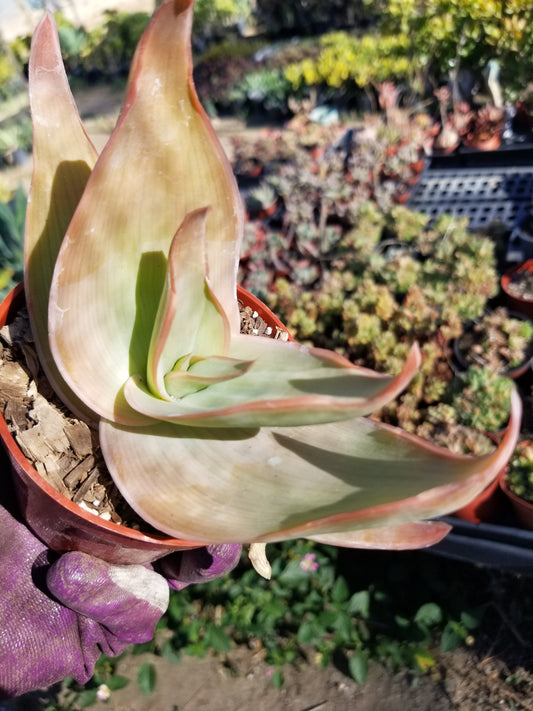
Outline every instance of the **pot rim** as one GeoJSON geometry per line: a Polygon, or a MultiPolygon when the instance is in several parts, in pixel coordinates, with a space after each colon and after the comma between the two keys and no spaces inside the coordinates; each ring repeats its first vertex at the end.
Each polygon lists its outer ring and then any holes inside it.
{"type": "Polygon", "coordinates": [[[505,294],[514,300],[528,304],[533,304],[533,299],[527,299],[519,295],[512,294],[509,290],[508,286],[512,279],[513,275],[524,269],[528,273],[533,273],[533,259],[529,259],[514,265],[504,272],[500,279],[500,285],[505,294]]]}
{"type": "MultiPolygon", "coordinates": [[[[508,486],[506,480],[509,467],[507,464],[502,471],[498,479],[500,487],[504,493],[508,496],[510,500],[521,505],[526,508],[533,510],[533,503],[526,500],[514,493],[508,486]]],[[[530,444],[531,440],[527,439],[523,439],[517,444],[530,444]]]]}
{"type": "MultiPolygon", "coordinates": [[[[192,548],[204,546],[205,543],[191,541],[169,537],[162,532],[147,533],[139,531],[126,525],[108,521],[85,510],[56,489],[38,473],[25,456],[10,431],[2,414],[0,414],[0,437],[11,458],[15,460],[17,464],[34,484],[58,504],[73,514],[83,519],[84,521],[110,532],[138,542],[169,545],[176,548],[192,548]]],[[[8,323],[9,315],[19,308],[24,297],[24,288],[23,283],[19,283],[8,295],[0,306],[0,322],[8,323]]]]}
{"type": "MultiPolygon", "coordinates": [[[[0,438],[12,462],[13,469],[15,463],[34,484],[47,496],[71,514],[92,526],[136,543],[143,543],[175,549],[176,551],[202,547],[206,545],[206,541],[200,542],[170,537],[163,532],[143,532],[125,525],[106,520],[85,510],[56,489],[38,473],[23,453],[9,429],[2,413],[0,413],[0,438]]],[[[24,286],[22,281],[8,294],[0,304],[0,325],[6,324],[23,303],[24,297],[24,286]]],[[[244,300],[251,306],[264,318],[286,332],[286,329],[280,320],[261,301],[241,287],[237,287],[237,294],[239,299],[244,300]]]]}

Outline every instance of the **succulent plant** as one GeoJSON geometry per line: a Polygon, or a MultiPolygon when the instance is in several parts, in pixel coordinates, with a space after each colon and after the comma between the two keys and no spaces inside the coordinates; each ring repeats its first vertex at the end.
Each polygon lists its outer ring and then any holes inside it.
{"type": "Polygon", "coordinates": [[[99,157],[82,128],[65,76],[53,20],[48,14],[34,34],[29,71],[30,99],[34,127],[35,169],[27,216],[25,292],[40,359],[53,386],[64,402],[98,426],[103,454],[115,483],[135,510],[158,529],[192,542],[264,542],[302,536],[329,543],[368,547],[407,548],[433,544],[449,531],[446,523],[426,520],[462,506],[493,480],[512,452],[519,429],[520,400],[514,392],[509,429],[496,453],[476,460],[457,456],[410,435],[362,417],[395,398],[415,375],[421,363],[419,347],[408,344],[398,376],[386,376],[354,365],[335,352],[240,333],[236,281],[243,226],[242,204],[230,166],[193,88],[190,42],[193,8],[192,0],[164,0],[141,39],[133,63],[125,104],[116,128],[99,157]]]}
{"type": "Polygon", "coordinates": [[[505,307],[499,307],[484,314],[477,320],[467,325],[463,333],[456,341],[458,353],[466,363],[482,366],[495,373],[504,374],[523,364],[533,357],[533,323],[527,319],[512,315],[505,307]]]}
{"type": "Polygon", "coordinates": [[[509,463],[506,475],[506,483],[509,489],[517,496],[532,504],[533,502],[533,445],[531,441],[527,440],[518,443],[509,463]]]}

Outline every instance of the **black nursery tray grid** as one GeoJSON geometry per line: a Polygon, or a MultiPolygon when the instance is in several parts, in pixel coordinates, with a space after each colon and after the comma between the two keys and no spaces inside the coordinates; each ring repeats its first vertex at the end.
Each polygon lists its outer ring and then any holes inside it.
{"type": "Polygon", "coordinates": [[[409,207],[422,212],[434,219],[444,213],[450,213],[458,217],[468,217],[470,228],[476,230],[484,228],[496,220],[510,231],[530,209],[533,193],[533,166],[486,168],[474,167],[455,169],[429,169],[424,172],[409,201],[409,207]]]}
{"type": "MultiPolygon", "coordinates": [[[[429,168],[425,170],[408,203],[409,207],[426,213],[432,220],[445,213],[468,218],[471,230],[481,230],[497,220],[511,234],[523,217],[531,211],[533,195],[533,152],[531,147],[522,147],[518,150],[506,150],[488,154],[469,153],[433,159],[429,168]]],[[[443,519],[453,526],[453,530],[441,543],[428,549],[431,553],[500,569],[533,578],[533,532],[518,528],[510,521],[504,524],[470,523],[451,516],[443,519]]]]}
{"type": "Polygon", "coordinates": [[[427,549],[427,552],[492,568],[528,577],[533,578],[533,532],[507,525],[483,523],[475,524],[450,516],[441,519],[453,526],[453,530],[438,544],[427,549]]]}

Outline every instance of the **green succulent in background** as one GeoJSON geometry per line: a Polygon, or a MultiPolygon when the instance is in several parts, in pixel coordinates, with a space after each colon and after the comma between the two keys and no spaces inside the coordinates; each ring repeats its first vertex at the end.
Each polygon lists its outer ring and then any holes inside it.
{"type": "Polygon", "coordinates": [[[465,373],[460,375],[454,385],[455,392],[452,399],[452,403],[458,415],[458,421],[462,424],[475,427],[481,430],[493,432],[499,431],[506,421],[509,412],[507,400],[512,389],[512,381],[508,378],[492,372],[486,368],[472,366],[465,373]]]}
{"type": "Polygon", "coordinates": [[[360,37],[342,31],[327,33],[320,40],[320,50],[315,58],[306,58],[301,61],[290,64],[285,71],[286,78],[296,88],[303,86],[317,86],[324,85],[337,88],[347,88],[354,84],[360,88],[367,90],[378,82],[393,78],[406,78],[412,75],[412,64],[405,51],[409,43],[408,37],[402,33],[374,35],[370,33],[360,37]]]}
{"type": "Polygon", "coordinates": [[[9,44],[5,43],[0,36],[0,98],[4,101],[23,89],[25,81],[22,71],[22,65],[19,63],[16,55],[9,44]]]}
{"type": "Polygon", "coordinates": [[[281,70],[275,68],[246,73],[242,80],[230,92],[230,99],[236,102],[249,102],[253,105],[256,104],[263,107],[269,111],[278,110],[286,113],[288,98],[291,92],[291,88],[289,83],[284,76],[281,70]]]}
{"type": "Polygon", "coordinates": [[[32,130],[30,117],[27,111],[23,110],[0,124],[0,160],[10,165],[14,160],[14,153],[18,150],[27,152],[31,150],[32,142],[32,130]]]}
{"type": "Polygon", "coordinates": [[[523,441],[518,443],[514,453],[509,463],[506,481],[508,487],[515,495],[530,503],[533,503],[533,444],[529,441],[523,441]]]}
{"type": "Polygon", "coordinates": [[[23,278],[23,250],[26,204],[26,194],[20,187],[7,202],[0,202],[0,299],[4,297],[23,278]]]}

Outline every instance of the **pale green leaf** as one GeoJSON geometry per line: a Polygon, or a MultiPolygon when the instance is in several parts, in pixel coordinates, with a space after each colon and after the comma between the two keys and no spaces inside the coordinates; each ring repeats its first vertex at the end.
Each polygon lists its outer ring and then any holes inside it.
{"type": "Polygon", "coordinates": [[[156,684],[157,678],[156,670],[153,664],[147,662],[140,665],[137,674],[137,683],[143,694],[150,695],[154,690],[156,684]]]}
{"type": "Polygon", "coordinates": [[[185,425],[214,427],[292,426],[335,421],[368,414],[383,405],[402,392],[416,372],[421,360],[418,347],[413,347],[402,371],[397,377],[381,376],[374,372],[354,366],[347,360],[325,350],[305,347],[298,344],[251,336],[240,336],[232,339],[229,350],[229,356],[251,364],[239,377],[222,379],[181,399],[165,400],[154,398],[139,378],[132,378],[125,384],[124,395],[133,409],[149,417],[185,425]]]}
{"type": "MultiPolygon", "coordinates": [[[[256,430],[202,429],[162,423],[142,429],[128,428],[102,421],[100,432],[103,453],[114,480],[124,497],[144,519],[170,535],[208,542],[269,541],[382,528],[440,516],[464,506],[495,478],[513,451],[519,432],[521,408],[519,395],[513,391],[511,420],[505,436],[495,452],[478,459],[456,455],[394,428],[362,418],[317,426],[256,430]]],[[[393,534],[391,547],[398,547],[393,534]]]]}
{"type": "MultiPolygon", "coordinates": [[[[187,215],[172,241],[168,263],[168,272],[151,339],[148,358],[147,376],[150,390],[161,397],[166,397],[165,375],[183,361],[189,362],[188,354],[203,358],[215,355],[224,355],[229,347],[230,329],[228,320],[210,288],[207,276],[208,271],[206,250],[205,227],[207,210],[199,209],[187,215]]],[[[180,365],[178,371],[183,372],[180,365]]]]}
{"type": "Polygon", "coordinates": [[[348,660],[348,665],[350,673],[354,680],[359,684],[364,684],[368,675],[368,655],[362,651],[356,651],[348,660]]]}
{"type": "Polygon", "coordinates": [[[32,41],[29,65],[29,94],[33,128],[33,153],[34,167],[26,217],[25,240],[25,294],[36,346],[41,364],[56,392],[72,410],[87,419],[96,419],[85,406],[70,390],[59,373],[51,355],[48,340],[48,300],[54,265],[64,236],[97,158],[96,150],[87,136],[83,127],[69,87],[62,60],[57,31],[51,16],[47,14],[36,29],[32,41]]]}
{"type": "Polygon", "coordinates": [[[200,208],[210,207],[206,222],[206,246],[210,287],[229,319],[232,330],[238,332],[239,318],[236,297],[236,277],[243,220],[242,202],[229,163],[193,88],[190,40],[193,0],[175,0],[161,4],[140,42],[133,63],[125,104],[116,128],[98,160],[60,250],[53,281],[49,319],[51,345],[54,357],[70,386],[95,411],[108,418],[132,423],[138,419],[117,395],[130,374],[146,373],[149,343],[166,275],[166,260],[173,237],[186,215],[200,208]]]}

